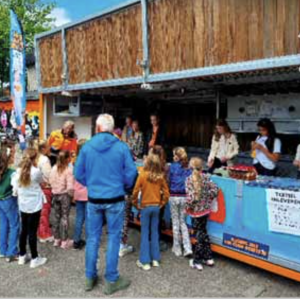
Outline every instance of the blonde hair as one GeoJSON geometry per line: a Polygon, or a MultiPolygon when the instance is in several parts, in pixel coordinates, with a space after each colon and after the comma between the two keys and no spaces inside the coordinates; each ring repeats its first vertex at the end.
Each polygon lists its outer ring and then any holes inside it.
{"type": "Polygon", "coordinates": [[[36,149],[34,148],[28,148],[25,152],[23,156],[22,160],[20,164],[21,172],[19,181],[20,185],[21,186],[26,187],[30,185],[31,183],[31,169],[35,162],[36,162],[38,155],[38,153],[36,149]]]}
{"type": "Polygon", "coordinates": [[[148,181],[152,182],[156,182],[164,178],[164,173],[162,170],[161,161],[159,156],[154,154],[149,154],[146,159],[145,164],[144,170],[149,172],[148,179],[148,181]]]}
{"type": "Polygon", "coordinates": [[[56,164],[58,173],[60,174],[64,172],[67,168],[69,164],[71,156],[69,151],[60,151],[57,158],[57,162],[56,164]]]}
{"type": "Polygon", "coordinates": [[[188,156],[186,150],[182,147],[178,147],[173,150],[174,156],[175,156],[179,159],[178,160],[182,166],[182,167],[187,168],[188,166],[188,156]]]}
{"type": "Polygon", "coordinates": [[[43,149],[45,149],[48,145],[48,141],[46,140],[39,140],[38,145],[38,151],[41,153],[43,149]]]}
{"type": "Polygon", "coordinates": [[[201,188],[202,180],[200,172],[201,172],[203,167],[203,160],[197,157],[192,157],[194,158],[191,158],[189,165],[192,170],[192,180],[194,188],[199,196],[201,195],[201,188]]]}
{"type": "Polygon", "coordinates": [[[69,120],[67,121],[63,124],[63,129],[65,129],[69,127],[74,127],[75,125],[75,123],[73,121],[69,120]]]}
{"type": "Polygon", "coordinates": [[[161,164],[162,172],[165,172],[167,162],[166,159],[166,155],[164,150],[162,146],[158,145],[156,145],[150,149],[149,152],[150,155],[158,155],[160,159],[161,164]]]}

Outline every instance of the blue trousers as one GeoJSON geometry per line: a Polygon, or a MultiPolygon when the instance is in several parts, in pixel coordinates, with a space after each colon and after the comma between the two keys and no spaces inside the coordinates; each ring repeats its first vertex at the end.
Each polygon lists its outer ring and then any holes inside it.
{"type": "Polygon", "coordinates": [[[83,226],[85,222],[86,216],[86,210],[87,202],[83,201],[76,201],[76,217],[75,221],[74,238],[74,242],[78,243],[81,239],[82,234],[83,226]]]}
{"type": "Polygon", "coordinates": [[[97,277],[97,265],[98,255],[102,232],[103,223],[105,217],[107,224],[107,229],[108,233],[106,253],[106,264],[105,279],[109,282],[116,282],[119,278],[119,273],[118,269],[120,245],[124,220],[125,205],[125,201],[112,204],[96,204],[88,202],[87,204],[86,217],[86,234],[87,238],[86,249],[86,278],[93,279],[97,277]]]}
{"type": "Polygon", "coordinates": [[[20,225],[20,218],[19,214],[17,198],[13,197],[8,197],[10,198],[4,200],[0,200],[0,254],[7,257],[14,256],[18,254],[18,244],[20,225]]]}
{"type": "Polygon", "coordinates": [[[159,229],[158,231],[159,223],[159,218],[160,210],[159,206],[148,206],[150,207],[143,208],[141,212],[141,235],[140,258],[140,262],[143,264],[148,264],[154,260],[159,262],[160,258],[159,237],[159,229]],[[148,239],[151,235],[151,240],[148,239]]]}

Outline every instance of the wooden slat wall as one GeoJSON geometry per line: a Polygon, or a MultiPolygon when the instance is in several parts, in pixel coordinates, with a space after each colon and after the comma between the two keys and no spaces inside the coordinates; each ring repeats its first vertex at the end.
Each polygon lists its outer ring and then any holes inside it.
{"type": "Polygon", "coordinates": [[[156,0],[149,3],[150,31],[150,43],[151,73],[158,73],[167,72],[246,61],[300,53],[298,34],[300,30],[300,0],[156,0]]]}
{"type": "Polygon", "coordinates": [[[142,71],[141,67],[137,65],[137,60],[142,60],[142,48],[141,7],[137,5],[116,14],[111,15],[101,19],[97,19],[73,28],[67,31],[66,35],[68,59],[69,71],[69,83],[72,84],[91,82],[137,76],[141,75],[142,71]]]}
{"type": "Polygon", "coordinates": [[[62,79],[61,77],[63,72],[63,68],[62,45],[61,34],[59,33],[54,35],[53,35],[39,41],[40,53],[41,82],[42,87],[46,88],[53,87],[62,86],[62,79]]]}
{"type": "MultiPolygon", "coordinates": [[[[295,54],[300,52],[298,35],[300,31],[300,0],[155,0],[149,2],[149,22],[150,70],[153,74],[198,68],[286,55],[295,54]]],[[[69,74],[69,84],[75,84],[138,76],[142,74],[142,68],[137,65],[137,60],[141,61],[143,57],[142,46],[142,30],[141,5],[135,5],[117,13],[90,21],[66,30],[66,34],[69,74]]],[[[61,33],[40,39],[40,52],[42,87],[48,87],[61,86],[62,64],[61,33]]]]}

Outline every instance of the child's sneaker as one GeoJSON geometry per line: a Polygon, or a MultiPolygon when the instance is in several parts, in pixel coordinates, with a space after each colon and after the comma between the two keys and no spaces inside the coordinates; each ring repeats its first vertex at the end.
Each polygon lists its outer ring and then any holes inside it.
{"type": "Polygon", "coordinates": [[[44,238],[39,238],[39,242],[44,244],[45,243],[51,243],[55,241],[53,236],[46,238],[42,239],[44,238]]]}
{"type": "Polygon", "coordinates": [[[61,243],[61,248],[65,250],[68,250],[72,248],[73,246],[73,240],[71,240],[67,239],[69,240],[63,241],[61,243]]]}
{"type": "Polygon", "coordinates": [[[211,267],[214,266],[215,263],[213,259],[209,259],[211,260],[207,260],[203,263],[206,263],[204,264],[211,267]]]}
{"type": "Polygon", "coordinates": [[[123,257],[128,254],[134,252],[134,250],[133,246],[129,245],[121,245],[119,253],[119,257],[123,257]]]}
{"type": "Polygon", "coordinates": [[[159,262],[154,260],[152,263],[153,267],[160,267],[160,263],[159,262]]]}
{"type": "Polygon", "coordinates": [[[137,261],[137,266],[145,271],[149,271],[151,268],[150,264],[143,264],[139,261],[137,261]]]}
{"type": "Polygon", "coordinates": [[[41,266],[45,264],[46,264],[47,260],[47,258],[38,257],[36,258],[31,260],[30,264],[30,268],[36,268],[41,266]]]}
{"type": "Polygon", "coordinates": [[[188,258],[192,257],[193,253],[192,251],[186,251],[188,252],[185,251],[183,255],[184,257],[188,258]]]}
{"type": "Polygon", "coordinates": [[[190,260],[190,268],[191,266],[194,270],[195,269],[199,271],[202,271],[203,270],[203,266],[200,264],[195,264],[193,260],[192,259],[192,263],[190,260]]]}
{"type": "Polygon", "coordinates": [[[7,263],[15,262],[19,260],[19,257],[17,256],[9,256],[11,257],[6,257],[6,259],[5,259],[7,263]]]}
{"type": "Polygon", "coordinates": [[[73,244],[73,249],[76,250],[82,250],[84,247],[86,243],[84,242],[86,241],[81,240],[77,242],[74,241],[73,244]]]}
{"type": "Polygon", "coordinates": [[[60,247],[61,245],[61,240],[59,239],[55,239],[54,242],[53,246],[56,247],[60,247]]]}
{"type": "Polygon", "coordinates": [[[20,265],[24,265],[30,261],[30,257],[27,255],[23,255],[25,256],[19,256],[18,264],[20,265]]]}
{"type": "Polygon", "coordinates": [[[172,249],[172,251],[175,255],[175,256],[179,257],[182,256],[182,251],[178,249],[172,249]]]}

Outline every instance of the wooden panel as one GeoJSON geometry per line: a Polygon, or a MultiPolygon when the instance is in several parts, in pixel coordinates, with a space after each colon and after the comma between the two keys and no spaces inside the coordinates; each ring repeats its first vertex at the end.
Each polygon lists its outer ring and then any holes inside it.
{"type": "Polygon", "coordinates": [[[300,0],[295,0],[184,0],[157,0],[149,3],[150,41],[151,73],[160,73],[191,69],[266,58],[300,53],[299,52],[300,43],[297,37],[300,31],[300,0]]]}
{"type": "Polygon", "coordinates": [[[39,41],[40,53],[41,78],[41,84],[43,88],[56,87],[62,85],[62,81],[63,65],[62,60],[63,62],[62,51],[62,45],[61,34],[59,33],[46,38],[39,41]]]}
{"type": "MultiPolygon", "coordinates": [[[[300,30],[300,0],[154,0],[149,2],[149,25],[150,67],[152,74],[192,69],[260,59],[300,53],[300,45],[298,37],[300,30]]],[[[142,68],[136,64],[143,59],[142,42],[142,23],[141,6],[138,4],[116,13],[81,24],[66,30],[66,36],[69,72],[69,84],[75,84],[138,76],[142,75],[142,68]]],[[[62,84],[61,76],[63,71],[62,62],[61,33],[40,39],[41,78],[43,87],[54,87],[62,84]]]]}
{"type": "Polygon", "coordinates": [[[142,71],[141,67],[137,65],[137,60],[142,60],[142,45],[141,10],[140,6],[134,6],[119,13],[91,21],[66,31],[68,60],[69,68],[69,83],[72,84],[91,82],[137,76],[141,75],[142,71]]]}

